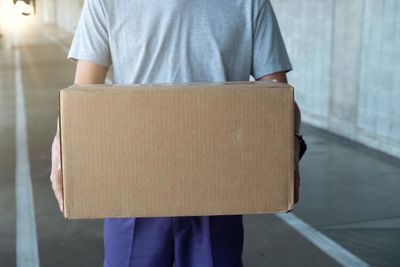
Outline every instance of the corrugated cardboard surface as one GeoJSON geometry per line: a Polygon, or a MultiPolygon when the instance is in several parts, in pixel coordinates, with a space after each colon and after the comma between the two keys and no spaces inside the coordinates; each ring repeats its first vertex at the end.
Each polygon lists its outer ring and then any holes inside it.
{"type": "Polygon", "coordinates": [[[65,217],[72,218],[140,217],[250,214],[286,211],[293,207],[294,177],[293,163],[294,119],[293,88],[288,85],[270,82],[232,82],[234,83],[141,85],[124,86],[90,85],[74,86],[60,90],[60,125],[65,217]]]}

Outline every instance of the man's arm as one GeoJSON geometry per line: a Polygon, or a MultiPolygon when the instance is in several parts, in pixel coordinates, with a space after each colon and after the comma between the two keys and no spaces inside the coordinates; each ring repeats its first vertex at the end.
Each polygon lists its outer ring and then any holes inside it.
{"type": "Polygon", "coordinates": [[[75,76],[74,84],[103,84],[105,81],[106,75],[108,70],[105,66],[97,64],[87,61],[78,61],[77,64],[75,76]]]}
{"type": "MultiPolygon", "coordinates": [[[[60,150],[59,127],[59,119],[57,119],[57,131],[53,141],[52,148],[52,168],[50,178],[53,190],[56,198],[59,205],[60,211],[63,212],[63,188],[60,157],[60,150]]],[[[103,84],[105,80],[108,69],[104,66],[92,63],[88,61],[78,61],[77,63],[74,84],[103,84]]]]}

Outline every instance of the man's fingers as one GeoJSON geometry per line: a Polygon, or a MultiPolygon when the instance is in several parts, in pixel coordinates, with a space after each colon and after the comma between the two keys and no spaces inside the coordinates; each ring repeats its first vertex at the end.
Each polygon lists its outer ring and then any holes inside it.
{"type": "Polygon", "coordinates": [[[52,146],[51,151],[52,149],[52,168],[50,176],[51,185],[58,203],[61,212],[63,212],[63,195],[62,174],[61,170],[60,153],[60,147],[58,131],[57,129],[57,133],[53,140],[52,146]]]}
{"type": "Polygon", "coordinates": [[[53,182],[52,180],[52,188],[54,192],[62,191],[62,187],[61,183],[57,182],[59,181],[53,182]]]}
{"type": "Polygon", "coordinates": [[[52,187],[56,198],[61,212],[63,212],[63,198],[62,187],[58,185],[54,185],[53,183],[52,187]]]}
{"type": "Polygon", "coordinates": [[[63,189],[62,184],[61,173],[59,172],[55,172],[57,173],[53,173],[50,175],[51,185],[56,198],[59,205],[60,211],[63,212],[63,189]]]}
{"type": "Polygon", "coordinates": [[[55,194],[57,201],[59,205],[60,212],[63,212],[63,200],[62,191],[58,191],[56,192],[55,193],[55,194]]]}

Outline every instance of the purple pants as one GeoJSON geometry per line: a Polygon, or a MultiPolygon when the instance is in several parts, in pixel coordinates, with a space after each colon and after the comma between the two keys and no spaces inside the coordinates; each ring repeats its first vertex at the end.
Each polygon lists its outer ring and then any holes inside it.
{"type": "Polygon", "coordinates": [[[173,263],[178,267],[242,267],[243,230],[242,215],[226,215],[222,216],[165,217],[155,218],[120,218],[104,220],[104,238],[105,252],[104,267],[171,267],[173,263]]]}

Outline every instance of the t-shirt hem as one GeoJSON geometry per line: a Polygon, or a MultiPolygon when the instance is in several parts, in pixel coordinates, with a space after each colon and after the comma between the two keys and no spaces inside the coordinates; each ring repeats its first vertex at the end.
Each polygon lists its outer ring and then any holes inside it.
{"type": "Polygon", "coordinates": [[[67,57],[70,60],[75,62],[79,60],[86,61],[88,61],[96,64],[101,65],[107,68],[112,64],[110,61],[103,59],[101,59],[97,56],[92,56],[88,54],[70,52],[67,57]]]}
{"type": "Polygon", "coordinates": [[[251,74],[254,79],[256,80],[265,76],[270,75],[274,73],[280,72],[284,72],[286,73],[292,70],[293,69],[291,65],[292,64],[284,64],[286,65],[282,65],[276,66],[277,65],[271,66],[267,66],[264,68],[258,71],[251,74]]]}

